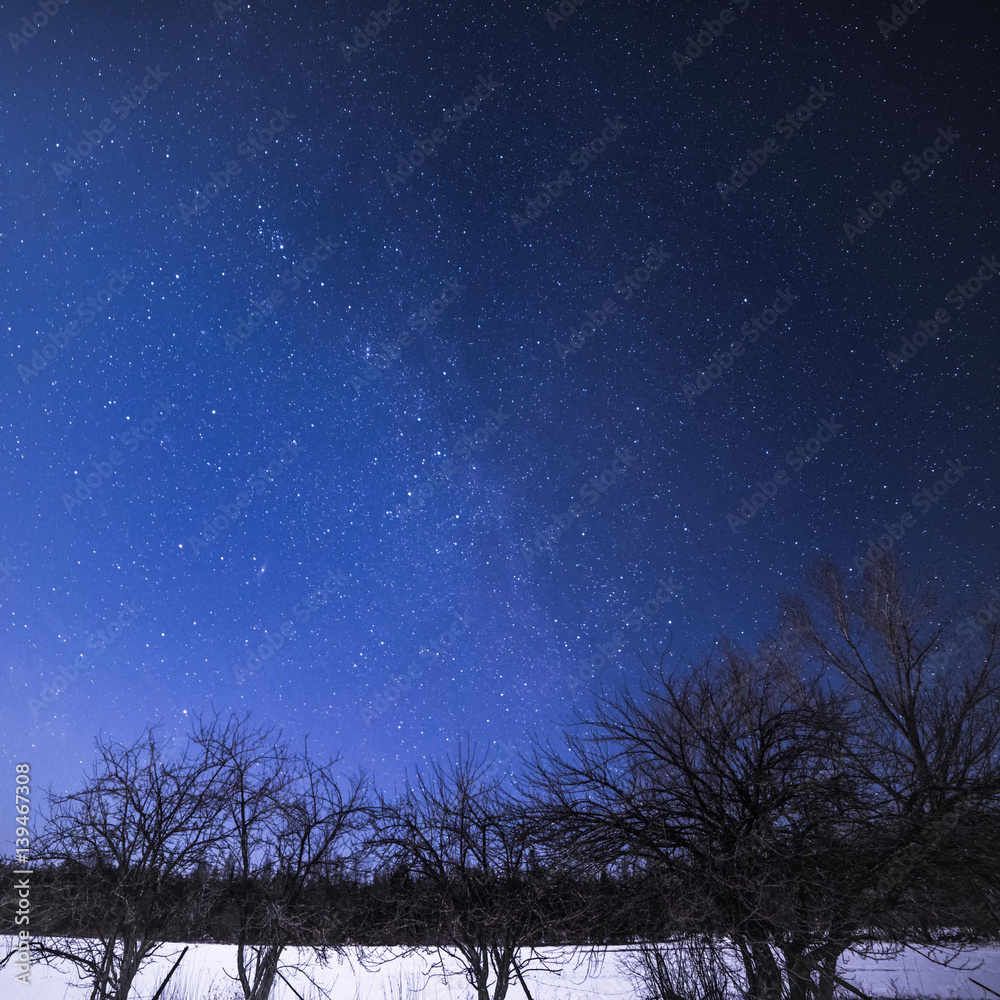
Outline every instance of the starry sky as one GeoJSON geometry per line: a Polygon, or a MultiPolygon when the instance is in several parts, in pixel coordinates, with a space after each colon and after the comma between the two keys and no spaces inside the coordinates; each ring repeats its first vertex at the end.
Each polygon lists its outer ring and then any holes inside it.
{"type": "Polygon", "coordinates": [[[98,732],[131,741],[152,721],[177,734],[201,710],[239,708],[387,781],[452,747],[464,731],[508,760],[590,698],[593,685],[634,678],[669,646],[669,664],[701,659],[724,632],[752,648],[774,624],[777,596],[799,586],[808,563],[827,553],[851,569],[869,541],[898,523],[895,548],[962,600],[999,583],[998,438],[997,20],[988,2],[909,1],[892,22],[893,4],[633,3],[326,3],[15,1],[3,9],[0,279],[3,300],[0,423],[0,636],[5,762],[30,761],[37,784],[74,785],[98,732]]]}

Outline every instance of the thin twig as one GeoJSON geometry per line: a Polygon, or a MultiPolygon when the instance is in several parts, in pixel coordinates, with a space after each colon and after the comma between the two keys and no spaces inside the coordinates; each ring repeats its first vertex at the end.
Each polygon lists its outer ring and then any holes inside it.
{"type": "Polygon", "coordinates": [[[291,984],[279,969],[276,970],[276,972],[295,994],[300,1000],[304,1000],[304,998],[291,984]]]}
{"type": "Polygon", "coordinates": [[[150,1000],[158,1000],[186,953],[189,949],[189,946],[185,946],[167,975],[154,995],[150,1000]]]}
{"type": "Polygon", "coordinates": [[[1000,993],[983,984],[971,977],[968,977],[971,982],[997,997],[1000,997],[1000,993]]]}
{"type": "Polygon", "coordinates": [[[864,1000],[872,1000],[872,998],[867,995],[855,987],[855,986],[834,973],[831,973],[832,978],[839,984],[864,1000]]]}

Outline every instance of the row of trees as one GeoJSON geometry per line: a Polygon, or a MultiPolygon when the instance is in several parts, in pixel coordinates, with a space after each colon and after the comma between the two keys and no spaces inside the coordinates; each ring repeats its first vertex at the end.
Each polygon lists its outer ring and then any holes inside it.
{"type": "Polygon", "coordinates": [[[98,742],[98,765],[81,791],[54,797],[37,840],[44,890],[36,892],[33,922],[43,929],[40,957],[71,962],[90,982],[92,1000],[127,1000],[137,973],[171,939],[196,940],[208,929],[236,945],[236,979],[245,1000],[266,1000],[280,977],[290,944],[309,945],[318,961],[351,944],[377,962],[381,945],[429,947],[458,962],[479,1000],[502,1000],[516,981],[530,998],[529,975],[546,963],[546,944],[631,944],[636,980],[649,1000],[743,996],[751,1000],[830,1000],[838,986],[850,988],[836,973],[842,953],[881,942],[959,949],[1000,930],[1000,633],[995,619],[980,624],[977,640],[950,649],[947,669],[939,668],[951,621],[931,584],[909,585],[897,563],[885,556],[853,587],[831,562],[811,572],[808,592],[782,602],[784,643],[754,658],[730,643],[703,663],[677,670],[651,669],[639,689],[615,688],[567,725],[564,743],[537,745],[516,775],[505,777],[468,742],[452,760],[417,771],[398,794],[378,793],[364,775],[341,776],[337,760],[318,762],[243,716],[199,720],[181,757],[164,757],[154,730],[132,748],[98,742]]]}

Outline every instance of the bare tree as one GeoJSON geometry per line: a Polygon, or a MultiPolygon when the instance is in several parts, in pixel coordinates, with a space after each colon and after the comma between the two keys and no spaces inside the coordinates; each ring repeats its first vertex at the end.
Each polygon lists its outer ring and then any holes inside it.
{"type": "Polygon", "coordinates": [[[547,817],[550,835],[585,866],[629,858],[670,889],[669,925],[649,928],[649,942],[641,952],[641,968],[654,995],[673,996],[699,978],[701,995],[720,991],[730,980],[731,957],[742,968],[741,991],[753,1000],[799,999],[820,988],[830,997],[836,958],[850,942],[849,888],[840,876],[851,856],[857,824],[857,790],[843,761],[851,733],[847,702],[818,676],[806,681],[777,657],[764,664],[726,646],[721,660],[671,677],[656,669],[637,695],[625,689],[600,697],[594,710],[570,727],[567,750],[539,749],[533,767],[540,809],[547,817]],[[667,962],[660,944],[671,938],[680,949],[680,966],[667,962]]]}
{"type": "Polygon", "coordinates": [[[40,901],[39,921],[51,932],[37,944],[37,955],[51,963],[69,962],[89,985],[91,1000],[128,1000],[137,973],[161,953],[167,934],[190,904],[177,886],[198,868],[221,835],[213,789],[220,768],[191,745],[179,759],[165,760],[155,727],[130,747],[97,738],[98,761],[80,791],[58,796],[50,792],[44,828],[36,846],[39,863],[55,867],[55,874],[40,901]]]}
{"type": "Polygon", "coordinates": [[[445,957],[456,959],[479,1000],[503,1000],[513,978],[520,982],[527,996],[531,995],[524,975],[531,968],[545,967],[536,948],[547,919],[542,902],[545,889],[540,875],[532,866],[532,849],[536,844],[532,820],[518,800],[504,789],[488,755],[464,742],[455,759],[418,772],[396,799],[381,797],[372,845],[384,870],[396,873],[397,920],[409,935],[425,933],[424,941],[439,950],[438,968],[446,974],[445,957]]]}
{"type": "Polygon", "coordinates": [[[960,615],[943,607],[937,588],[930,583],[912,584],[897,559],[887,553],[869,561],[859,584],[851,586],[832,561],[823,562],[810,574],[810,594],[784,600],[785,617],[807,654],[836,674],[858,704],[858,733],[852,745],[852,766],[872,792],[871,813],[880,835],[863,895],[870,913],[880,913],[879,933],[898,940],[913,938],[915,928],[928,944],[966,922],[963,910],[972,899],[989,906],[1000,890],[1000,868],[995,838],[1000,800],[1000,626],[995,619],[983,625],[977,640],[950,649],[956,655],[942,656],[948,631],[960,615]]]}
{"type": "Polygon", "coordinates": [[[635,986],[638,1000],[689,1000],[696,997],[700,1000],[727,1000],[740,995],[741,980],[724,948],[718,940],[709,936],[694,940],[688,935],[677,941],[641,941],[633,953],[624,958],[624,969],[635,986]]]}
{"type": "Polygon", "coordinates": [[[341,778],[336,770],[339,759],[318,763],[310,759],[307,748],[295,753],[273,729],[251,728],[248,716],[231,715],[223,725],[216,721],[201,726],[193,738],[219,771],[217,789],[223,820],[223,836],[218,843],[234,894],[237,914],[237,978],[245,1000],[267,1000],[283,970],[306,971],[302,965],[282,965],[282,956],[290,944],[308,944],[324,957],[327,948],[341,946],[346,930],[334,922],[333,911],[326,906],[327,890],[355,864],[367,815],[365,776],[341,778]]]}

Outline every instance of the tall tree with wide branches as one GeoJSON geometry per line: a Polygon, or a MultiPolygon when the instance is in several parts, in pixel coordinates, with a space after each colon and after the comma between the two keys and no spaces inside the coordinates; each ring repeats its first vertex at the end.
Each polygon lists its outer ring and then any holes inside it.
{"type": "Polygon", "coordinates": [[[223,836],[216,792],[221,769],[218,763],[191,743],[179,757],[165,755],[155,726],[131,746],[97,738],[97,762],[80,790],[63,795],[50,793],[42,833],[36,844],[36,860],[57,870],[40,902],[39,922],[53,931],[36,942],[36,953],[45,961],[69,963],[90,987],[90,1000],[128,1000],[138,973],[162,953],[169,933],[190,917],[191,898],[183,883],[199,869],[223,836]],[[73,932],[60,932],[71,925],[73,932]]]}
{"type": "Polygon", "coordinates": [[[949,640],[961,613],[944,605],[933,579],[913,583],[896,557],[883,553],[867,561],[861,579],[851,584],[832,561],[820,563],[809,576],[809,593],[783,601],[784,616],[805,654],[835,675],[857,704],[857,731],[851,745],[851,767],[870,793],[869,812],[878,835],[862,895],[867,915],[884,939],[912,940],[915,932],[929,944],[937,940],[976,937],[984,916],[1000,897],[1000,857],[996,837],[1000,808],[1000,626],[996,618],[986,620],[956,645],[949,640]]]}
{"type": "Polygon", "coordinates": [[[630,859],[671,896],[668,923],[648,929],[649,943],[643,959],[651,995],[683,994],[683,968],[702,977],[701,992],[737,987],[752,1000],[800,999],[817,990],[832,996],[837,957],[850,942],[850,887],[839,874],[852,863],[860,829],[857,786],[845,763],[852,734],[849,703],[820,674],[806,681],[799,670],[775,656],[764,662],[726,645],[720,659],[671,675],[655,669],[637,692],[625,687],[603,696],[569,728],[566,749],[540,748],[533,765],[538,810],[564,855],[584,866],[630,859]],[[685,960],[666,959],[660,945],[671,939],[685,960]],[[743,973],[736,977],[727,950],[743,973]]]}
{"type": "Polygon", "coordinates": [[[291,943],[306,943],[321,956],[346,944],[348,930],[335,921],[336,910],[327,905],[330,889],[352,869],[357,860],[369,814],[366,801],[367,783],[363,774],[345,778],[337,773],[338,758],[316,763],[305,748],[297,753],[274,729],[251,726],[249,716],[230,715],[223,723],[216,719],[199,725],[193,738],[218,772],[216,791],[220,802],[222,834],[216,845],[222,862],[229,875],[228,885],[236,900],[236,978],[245,1000],[268,1000],[278,978],[285,978],[285,972],[309,973],[302,963],[283,963],[282,959],[291,943]]]}

